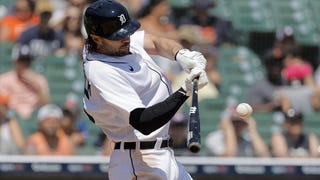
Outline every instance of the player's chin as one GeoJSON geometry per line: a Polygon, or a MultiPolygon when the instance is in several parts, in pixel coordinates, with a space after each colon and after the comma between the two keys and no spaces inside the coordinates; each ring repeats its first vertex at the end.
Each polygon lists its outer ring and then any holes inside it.
{"type": "Polygon", "coordinates": [[[117,53],[118,56],[124,56],[129,54],[130,53],[129,48],[130,47],[123,46],[121,47],[120,47],[117,53]]]}

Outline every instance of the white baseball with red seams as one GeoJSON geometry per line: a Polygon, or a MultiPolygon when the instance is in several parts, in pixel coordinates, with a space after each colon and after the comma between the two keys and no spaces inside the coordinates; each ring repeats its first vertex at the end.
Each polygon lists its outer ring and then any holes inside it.
{"type": "Polygon", "coordinates": [[[240,103],[236,108],[236,112],[238,113],[241,118],[246,118],[250,117],[253,111],[252,107],[247,103],[240,103]]]}

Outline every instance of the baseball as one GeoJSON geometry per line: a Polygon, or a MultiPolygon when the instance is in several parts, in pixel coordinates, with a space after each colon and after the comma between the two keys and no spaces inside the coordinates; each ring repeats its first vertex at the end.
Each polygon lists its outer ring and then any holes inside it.
{"type": "Polygon", "coordinates": [[[236,108],[236,112],[238,113],[241,118],[246,118],[250,117],[253,111],[252,107],[249,104],[245,103],[240,103],[236,108]]]}

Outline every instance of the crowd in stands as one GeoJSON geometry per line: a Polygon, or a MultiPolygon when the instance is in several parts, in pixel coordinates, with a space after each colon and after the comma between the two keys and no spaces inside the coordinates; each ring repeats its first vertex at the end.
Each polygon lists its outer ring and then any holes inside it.
{"type": "MultiPolygon", "coordinates": [[[[11,60],[13,67],[8,71],[0,74],[0,154],[65,155],[77,155],[77,149],[88,146],[96,150],[89,153],[109,156],[114,144],[101,132],[95,133],[94,142],[90,141],[90,122],[82,113],[81,103],[66,99],[63,104],[55,104],[49,87],[50,83],[45,75],[34,70],[33,65],[47,60],[50,56],[65,57],[73,54],[81,64],[81,55],[86,36],[82,21],[82,15],[85,9],[93,0],[15,0],[1,6],[6,8],[5,14],[0,13],[0,50],[2,44],[13,44],[11,60]],[[24,123],[32,123],[32,129],[24,129],[24,123]]],[[[207,148],[205,155],[224,157],[319,157],[320,153],[319,141],[316,133],[304,131],[306,123],[305,117],[320,111],[320,67],[315,67],[303,57],[299,43],[295,37],[294,31],[288,26],[279,32],[275,38],[272,47],[265,49],[263,54],[258,54],[265,72],[263,78],[258,82],[251,85],[247,92],[246,100],[253,108],[254,112],[263,113],[280,112],[282,119],[278,124],[278,129],[273,131],[267,142],[265,138],[260,134],[258,121],[254,116],[246,120],[240,118],[235,111],[234,104],[225,103],[221,108],[221,116],[212,118],[219,119],[219,124],[204,124],[211,127],[212,131],[205,135],[203,145],[207,148]]],[[[203,52],[207,60],[206,68],[209,84],[199,91],[199,101],[206,100],[214,101],[222,96],[221,85],[225,80],[218,65],[220,61],[225,61],[219,57],[219,49],[238,45],[234,38],[232,22],[211,13],[219,5],[216,0],[192,0],[188,3],[173,6],[173,0],[118,0],[128,8],[130,15],[138,20],[141,24],[141,29],[149,33],[170,38],[180,42],[186,48],[203,52]]],[[[170,133],[174,141],[173,148],[177,149],[177,153],[193,155],[186,149],[188,113],[181,109],[172,119],[170,133]]],[[[178,64],[171,61],[163,61],[163,57],[153,56],[155,60],[171,82],[173,91],[177,89],[186,75],[178,64]]],[[[191,106],[189,100],[185,107],[191,106]]],[[[270,118],[270,124],[275,123],[270,118]]]]}

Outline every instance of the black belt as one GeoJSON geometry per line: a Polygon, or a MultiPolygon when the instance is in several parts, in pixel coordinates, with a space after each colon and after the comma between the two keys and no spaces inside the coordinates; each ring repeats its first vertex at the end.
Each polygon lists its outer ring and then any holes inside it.
{"type": "MultiPolygon", "coordinates": [[[[154,149],[155,147],[155,145],[157,141],[142,141],[140,142],[124,142],[124,146],[123,144],[124,149],[136,149],[136,143],[140,143],[140,149],[154,149]]],[[[167,140],[162,140],[162,142],[160,148],[171,147],[173,143],[171,139],[167,140]]],[[[114,149],[120,149],[121,143],[122,142],[116,142],[115,145],[114,149]]]]}

